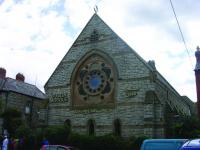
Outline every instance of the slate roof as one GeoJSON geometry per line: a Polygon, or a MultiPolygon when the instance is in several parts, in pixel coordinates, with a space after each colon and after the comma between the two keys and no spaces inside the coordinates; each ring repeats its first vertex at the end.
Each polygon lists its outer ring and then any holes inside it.
{"type": "Polygon", "coordinates": [[[33,97],[41,99],[46,99],[46,95],[39,89],[34,85],[33,85],[20,81],[10,78],[6,77],[8,78],[1,79],[3,78],[0,78],[0,91],[10,91],[33,97]]]}

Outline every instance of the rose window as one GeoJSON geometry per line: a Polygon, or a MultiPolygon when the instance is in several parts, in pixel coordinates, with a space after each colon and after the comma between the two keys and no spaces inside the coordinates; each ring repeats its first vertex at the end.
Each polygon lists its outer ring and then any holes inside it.
{"type": "Polygon", "coordinates": [[[114,81],[114,77],[112,65],[111,65],[100,56],[96,55],[94,55],[90,57],[85,61],[80,66],[76,73],[74,82],[73,93],[73,104],[76,106],[91,104],[96,104],[103,103],[101,104],[108,103],[113,103],[114,99],[113,100],[114,92],[114,86],[115,82],[114,81]]]}
{"type": "Polygon", "coordinates": [[[93,70],[89,72],[88,72],[85,76],[83,80],[84,82],[83,81],[83,86],[85,90],[86,93],[90,95],[96,95],[103,91],[104,87],[105,89],[106,83],[106,76],[104,72],[97,70],[93,70]]]}

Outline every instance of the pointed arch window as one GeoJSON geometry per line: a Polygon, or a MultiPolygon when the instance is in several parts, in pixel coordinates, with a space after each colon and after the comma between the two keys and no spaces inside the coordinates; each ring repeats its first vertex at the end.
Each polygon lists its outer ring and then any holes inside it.
{"type": "Polygon", "coordinates": [[[158,97],[157,96],[155,92],[153,91],[147,91],[145,95],[145,103],[148,104],[154,104],[159,103],[158,97]]]}
{"type": "Polygon", "coordinates": [[[88,134],[90,135],[94,135],[95,133],[95,124],[93,120],[89,120],[88,123],[88,134]]]}
{"type": "Polygon", "coordinates": [[[114,122],[114,134],[117,136],[121,136],[121,123],[119,119],[115,119],[114,122]]]}
{"type": "Polygon", "coordinates": [[[71,120],[70,119],[66,119],[64,123],[64,126],[69,128],[70,130],[71,128],[71,120]]]}
{"type": "Polygon", "coordinates": [[[78,106],[78,107],[82,106],[86,106],[90,107],[99,104],[106,105],[104,104],[109,103],[111,106],[114,102],[115,90],[115,85],[117,73],[111,58],[110,58],[105,54],[99,51],[95,50],[89,53],[81,59],[75,68],[72,75],[71,85],[72,95],[72,106],[78,106]]]}

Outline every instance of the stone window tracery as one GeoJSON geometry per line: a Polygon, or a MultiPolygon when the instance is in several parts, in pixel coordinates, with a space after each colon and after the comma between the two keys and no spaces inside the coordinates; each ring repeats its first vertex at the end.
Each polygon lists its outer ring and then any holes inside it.
{"type": "Polygon", "coordinates": [[[95,55],[92,55],[83,62],[79,67],[75,75],[75,79],[73,84],[74,84],[72,88],[73,92],[73,105],[75,106],[79,105],[98,104],[113,103],[114,99],[114,83],[115,85],[114,78],[114,73],[113,66],[106,59],[99,55],[93,54],[95,55]]]}

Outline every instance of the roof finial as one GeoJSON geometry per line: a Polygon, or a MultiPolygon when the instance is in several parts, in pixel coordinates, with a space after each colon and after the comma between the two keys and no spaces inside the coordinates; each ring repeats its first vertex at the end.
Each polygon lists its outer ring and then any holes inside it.
{"type": "Polygon", "coordinates": [[[198,45],[196,49],[198,50],[196,51],[200,51],[200,49],[198,45]]]}
{"type": "Polygon", "coordinates": [[[94,8],[95,14],[98,12],[98,6],[96,4],[94,8]]]}

